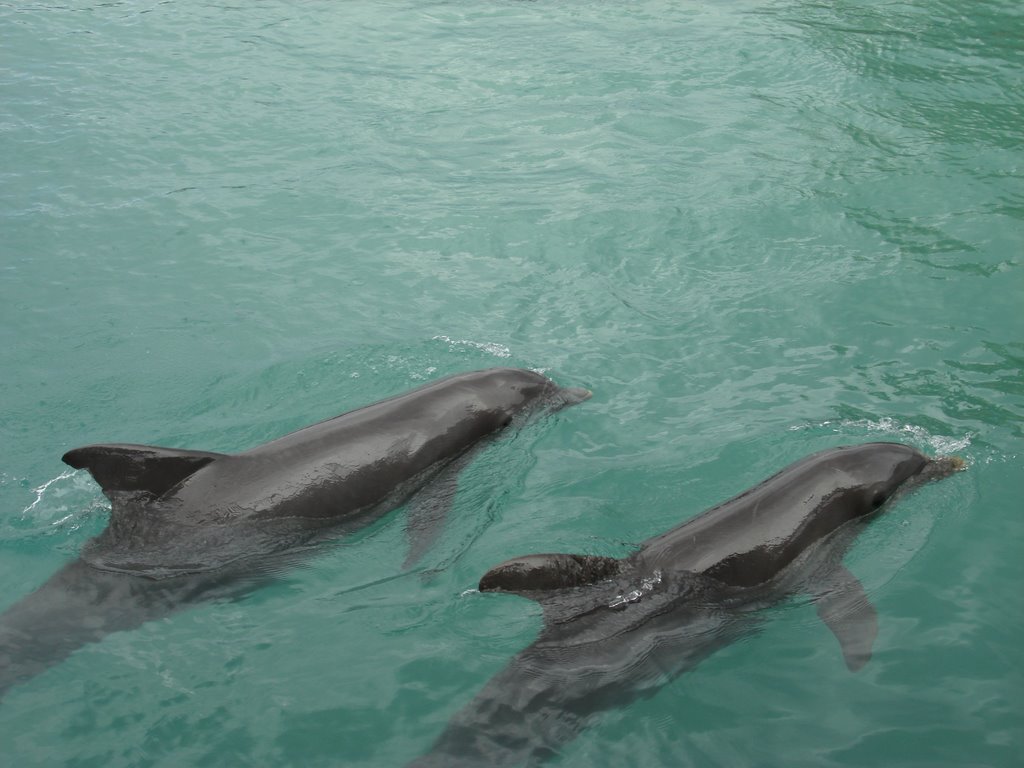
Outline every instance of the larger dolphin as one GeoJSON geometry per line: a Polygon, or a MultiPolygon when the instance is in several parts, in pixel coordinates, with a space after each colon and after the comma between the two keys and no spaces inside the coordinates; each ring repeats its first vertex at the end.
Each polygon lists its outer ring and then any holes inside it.
{"type": "Polygon", "coordinates": [[[643,544],[634,554],[622,559],[589,555],[547,554],[514,558],[490,570],[480,581],[479,590],[511,592],[537,600],[544,608],[544,627],[538,639],[512,659],[466,706],[456,713],[429,753],[411,763],[418,767],[534,765],[555,754],[600,712],[654,693],[662,684],[697,664],[704,657],[755,628],[759,612],[795,592],[810,594],[821,617],[838,639],[848,668],[857,670],[868,660],[877,630],[876,614],[857,579],[841,564],[842,555],[863,522],[895,496],[928,480],[944,477],[964,466],[959,458],[930,459],[913,448],[894,443],[873,443],[818,452],[788,467],[758,485],[643,544]]]}
{"type": "Polygon", "coordinates": [[[318,543],[367,524],[410,499],[411,549],[407,564],[418,557],[436,534],[453,495],[455,476],[477,446],[512,423],[538,410],[552,410],[586,399],[588,391],[562,387],[530,370],[498,368],[456,375],[308,427],[235,455],[124,444],[92,445],[70,451],[62,459],[72,467],[89,470],[112,504],[107,528],[84,545],[80,556],[0,616],[0,692],[50,667],[86,643],[97,641],[113,631],[130,629],[196,601],[242,592],[318,543]]]}

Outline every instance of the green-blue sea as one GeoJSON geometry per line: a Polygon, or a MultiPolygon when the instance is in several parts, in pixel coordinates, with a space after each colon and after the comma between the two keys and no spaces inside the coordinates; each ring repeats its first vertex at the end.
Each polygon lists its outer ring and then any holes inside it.
{"type": "Polygon", "coordinates": [[[549,763],[554,766],[1020,766],[1024,747],[1024,9],[1017,0],[802,1],[410,0],[213,3],[184,0],[0,2],[0,610],[31,593],[106,525],[110,506],[88,474],[62,465],[64,451],[91,442],[127,442],[233,452],[452,373],[495,366],[531,367],[595,397],[494,442],[464,471],[445,531],[416,568],[402,572],[407,536],[401,507],[243,598],[207,603],[89,645],[0,699],[0,761],[9,766],[400,766],[428,750],[451,716],[539,632],[541,608],[523,598],[474,591],[487,568],[516,554],[555,551],[618,555],[810,453],[837,445],[887,439],[965,458],[969,470],[901,500],[867,528],[845,559],[877,606],[880,630],[870,664],[851,674],[834,639],[801,595],[771,610],[763,627],[647,697],[607,711],[549,763]]]}

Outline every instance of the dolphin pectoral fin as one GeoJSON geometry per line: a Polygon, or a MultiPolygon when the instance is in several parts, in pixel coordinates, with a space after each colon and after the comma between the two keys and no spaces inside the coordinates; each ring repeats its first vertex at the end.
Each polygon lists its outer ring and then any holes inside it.
{"type": "Polygon", "coordinates": [[[128,444],[98,444],[81,447],[67,452],[61,459],[72,468],[88,470],[107,496],[121,492],[146,492],[158,497],[187,477],[224,454],[128,444]]]}
{"type": "Polygon", "coordinates": [[[570,554],[534,554],[511,559],[489,570],[479,581],[479,591],[505,591],[536,599],[554,590],[570,587],[584,586],[615,575],[621,567],[621,561],[611,557],[570,554]]]}
{"type": "Polygon", "coordinates": [[[420,492],[409,502],[406,521],[406,532],[409,543],[409,549],[401,569],[405,571],[416,565],[437,539],[453,504],[457,485],[452,475],[452,482],[438,486],[433,493],[420,492]]]}
{"type": "Polygon", "coordinates": [[[846,665],[850,671],[858,671],[870,660],[873,644],[878,632],[877,611],[869,601],[861,583],[845,566],[839,565],[823,588],[815,597],[817,613],[839,641],[846,665]]]}
{"type": "Polygon", "coordinates": [[[406,517],[406,532],[409,543],[409,550],[402,566],[403,572],[415,566],[436,541],[453,506],[458,487],[459,474],[475,457],[476,451],[470,450],[454,460],[447,466],[425,487],[416,492],[408,502],[406,517]]]}

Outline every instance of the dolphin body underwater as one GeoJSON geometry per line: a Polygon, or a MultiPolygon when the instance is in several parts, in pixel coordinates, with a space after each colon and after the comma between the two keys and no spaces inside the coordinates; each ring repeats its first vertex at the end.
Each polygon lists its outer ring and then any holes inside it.
{"type": "Polygon", "coordinates": [[[62,459],[73,468],[89,470],[112,505],[108,527],[83,546],[80,557],[62,568],[43,585],[0,615],[0,694],[56,664],[82,646],[117,631],[128,630],[199,601],[244,594],[324,542],[365,526],[409,500],[410,551],[406,566],[417,560],[437,535],[454,494],[458,473],[487,439],[538,411],[550,411],[588,399],[588,390],[560,387],[536,372],[521,369],[497,368],[455,375],[294,432],[234,455],[123,444],[85,446],[68,452],[62,459]]]}
{"type": "Polygon", "coordinates": [[[927,481],[945,477],[965,466],[957,457],[930,459],[909,446],[892,443],[872,443],[823,451],[804,458],[752,488],[643,543],[636,552],[622,559],[589,555],[541,554],[514,558],[491,569],[479,582],[481,592],[506,591],[536,600],[544,609],[544,626],[537,640],[520,653],[456,714],[428,753],[410,763],[415,768],[473,766],[499,767],[538,764],[553,756],[603,711],[646,697],[714,652],[757,629],[760,612],[795,594],[809,594],[820,616],[839,641],[847,665],[853,672],[869,661],[878,621],[860,583],[841,563],[844,552],[867,520],[891,499],[927,481]]]}

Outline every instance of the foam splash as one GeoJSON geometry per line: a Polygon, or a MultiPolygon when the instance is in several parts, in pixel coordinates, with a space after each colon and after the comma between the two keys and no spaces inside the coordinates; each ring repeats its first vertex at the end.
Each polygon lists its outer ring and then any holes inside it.
{"type": "Polygon", "coordinates": [[[446,342],[453,349],[459,347],[468,347],[480,350],[499,358],[507,358],[511,356],[511,350],[506,346],[500,344],[489,342],[478,342],[470,340],[455,340],[445,335],[436,335],[431,339],[446,342]]]}
{"type": "Polygon", "coordinates": [[[908,436],[918,443],[926,445],[939,454],[947,454],[965,450],[971,443],[972,433],[960,438],[932,434],[922,427],[910,424],[903,424],[889,417],[883,417],[877,420],[866,419],[854,420],[829,420],[811,425],[802,425],[790,427],[792,431],[815,428],[826,428],[836,433],[857,429],[894,436],[908,436]]]}
{"type": "MultiPolygon", "coordinates": [[[[22,510],[22,515],[30,515],[35,508],[41,503],[49,488],[60,481],[71,478],[75,475],[75,470],[66,470],[58,476],[31,490],[37,495],[35,499],[32,503],[22,510]]],[[[57,496],[61,495],[58,488],[57,496]]]]}
{"type": "Polygon", "coordinates": [[[59,528],[69,523],[75,527],[95,509],[106,507],[103,501],[96,498],[96,486],[88,473],[69,469],[31,490],[37,498],[22,510],[22,519],[32,519],[47,523],[54,528],[59,528]]]}

